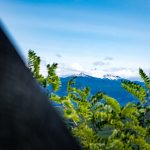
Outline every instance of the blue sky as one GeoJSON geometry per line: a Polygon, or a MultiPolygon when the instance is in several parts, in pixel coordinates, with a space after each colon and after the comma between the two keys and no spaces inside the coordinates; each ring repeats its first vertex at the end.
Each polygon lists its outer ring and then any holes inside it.
{"type": "Polygon", "coordinates": [[[29,49],[33,49],[42,59],[42,72],[45,73],[44,65],[47,63],[58,62],[59,66],[57,72],[59,76],[70,74],[83,72],[100,78],[104,74],[109,74],[118,75],[122,77],[133,79],[137,78],[138,74],[138,68],[142,67],[146,72],[150,71],[150,0],[0,0],[0,17],[10,33],[20,48],[21,53],[26,57],[29,49]]]}

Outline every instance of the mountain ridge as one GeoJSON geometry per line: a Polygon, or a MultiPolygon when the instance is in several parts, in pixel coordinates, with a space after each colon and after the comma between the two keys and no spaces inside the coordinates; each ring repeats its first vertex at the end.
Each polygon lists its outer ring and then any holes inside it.
{"type": "Polygon", "coordinates": [[[60,78],[72,77],[76,77],[74,76],[79,77],[92,77],[90,78],[94,77],[92,78],[106,79],[115,80],[122,79],[124,79],[119,76],[117,76],[110,74],[106,74],[102,76],[98,77],[93,76],[86,74],[82,72],[80,73],[69,75],[60,76],[60,78]]]}
{"type": "MultiPolygon", "coordinates": [[[[131,94],[126,91],[121,85],[121,81],[127,79],[120,78],[120,77],[116,79],[104,78],[98,78],[90,76],[86,76],[82,74],[83,75],[76,76],[77,78],[75,80],[75,87],[81,89],[83,89],[85,87],[89,87],[90,89],[90,96],[92,96],[96,94],[96,93],[100,91],[103,92],[109,96],[115,98],[122,106],[128,103],[129,102],[133,102],[137,103],[138,101],[136,97],[135,97],[131,94]]],[[[60,77],[61,83],[60,91],[59,89],[56,93],[57,94],[60,96],[64,96],[67,95],[67,89],[68,81],[74,77],[74,75],[70,76],[69,76],[61,78],[60,77]]],[[[142,82],[136,81],[138,83],[143,84],[142,82]]]]}

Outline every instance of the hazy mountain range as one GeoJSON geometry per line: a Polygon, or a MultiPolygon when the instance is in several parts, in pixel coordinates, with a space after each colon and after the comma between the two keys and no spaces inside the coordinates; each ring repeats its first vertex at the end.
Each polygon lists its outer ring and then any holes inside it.
{"type": "MultiPolygon", "coordinates": [[[[88,86],[91,90],[90,89],[90,94],[91,96],[95,94],[99,91],[101,91],[114,98],[118,100],[118,102],[122,105],[126,104],[128,102],[137,102],[137,100],[133,95],[129,93],[124,89],[122,88],[121,84],[122,78],[118,76],[114,76],[109,74],[103,76],[103,78],[97,78],[81,73],[79,74],[68,76],[59,78],[61,79],[61,87],[59,91],[57,92],[56,93],[61,96],[63,96],[67,95],[67,84],[70,79],[74,76],[77,76],[75,84],[76,87],[81,89],[85,87],[86,86],[88,86]]],[[[142,82],[136,81],[137,82],[141,84],[143,84],[142,82]]],[[[50,87],[49,88],[50,90],[50,87]]]]}

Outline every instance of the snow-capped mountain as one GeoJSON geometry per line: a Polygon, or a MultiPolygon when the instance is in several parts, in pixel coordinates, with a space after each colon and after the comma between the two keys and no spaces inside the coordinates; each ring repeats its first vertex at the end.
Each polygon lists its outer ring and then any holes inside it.
{"type": "Polygon", "coordinates": [[[121,79],[121,77],[110,74],[102,75],[104,76],[95,77],[82,72],[80,73],[70,75],[66,76],[68,75],[61,77],[63,78],[76,76],[79,77],[92,77],[90,78],[94,77],[92,78],[106,79],[113,80],[117,80],[121,79]]]}
{"type": "MultiPolygon", "coordinates": [[[[99,77],[93,77],[88,75],[84,73],[80,73],[78,74],[70,75],[65,77],[61,77],[61,86],[60,90],[56,92],[58,95],[63,96],[67,95],[67,88],[68,82],[72,77],[77,76],[76,80],[75,81],[75,87],[82,89],[87,86],[88,87],[90,88],[90,94],[91,96],[95,94],[100,91],[101,91],[110,96],[118,100],[118,102],[122,105],[124,105],[129,102],[137,102],[137,99],[131,94],[124,89],[122,87],[121,83],[123,79],[118,76],[114,76],[109,74],[107,74],[103,76],[98,78],[99,77]]],[[[141,84],[143,83],[136,81],[141,84]]]]}
{"type": "Polygon", "coordinates": [[[77,76],[84,77],[93,77],[91,76],[86,74],[82,72],[78,74],[74,74],[73,76],[77,76]]]}
{"type": "Polygon", "coordinates": [[[86,74],[82,72],[80,73],[73,73],[75,74],[61,76],[61,78],[72,77],[76,77],[74,76],[79,77],[93,77],[91,76],[86,74]]]}
{"type": "MultiPolygon", "coordinates": [[[[60,77],[61,82],[61,86],[59,90],[55,93],[58,94],[60,96],[65,96],[69,93],[67,91],[68,81],[73,78],[71,77],[77,76],[77,78],[75,80],[75,87],[81,89],[86,88],[84,87],[89,87],[90,89],[89,97],[94,95],[98,92],[103,92],[109,96],[110,96],[116,99],[122,106],[128,103],[129,102],[138,102],[138,100],[131,94],[125,90],[122,86],[122,80],[126,80],[123,78],[118,77],[120,76],[116,76],[109,74],[104,75],[100,77],[95,77],[88,75],[84,73],[79,73],[77,74],[76,74],[60,77]]],[[[137,83],[143,85],[143,83],[139,81],[134,81],[137,83]]],[[[52,87],[50,86],[48,88],[49,90],[47,91],[52,91],[52,87]]]]}

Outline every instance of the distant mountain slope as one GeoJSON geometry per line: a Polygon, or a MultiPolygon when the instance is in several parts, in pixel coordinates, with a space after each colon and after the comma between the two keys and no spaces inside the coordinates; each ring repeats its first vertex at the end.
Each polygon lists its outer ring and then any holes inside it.
{"type": "MultiPolygon", "coordinates": [[[[118,102],[122,105],[126,104],[128,102],[137,102],[137,99],[129,93],[124,89],[121,86],[121,79],[120,77],[116,77],[116,79],[113,75],[113,78],[111,75],[107,75],[103,78],[98,78],[92,77],[87,75],[79,74],[76,79],[76,87],[81,89],[87,86],[91,89],[91,95],[93,95],[99,91],[101,91],[114,98],[118,100],[118,102]]],[[[74,76],[70,76],[66,77],[62,77],[61,79],[62,85],[60,89],[57,93],[58,95],[62,96],[67,95],[67,85],[68,81],[74,76]]]]}

